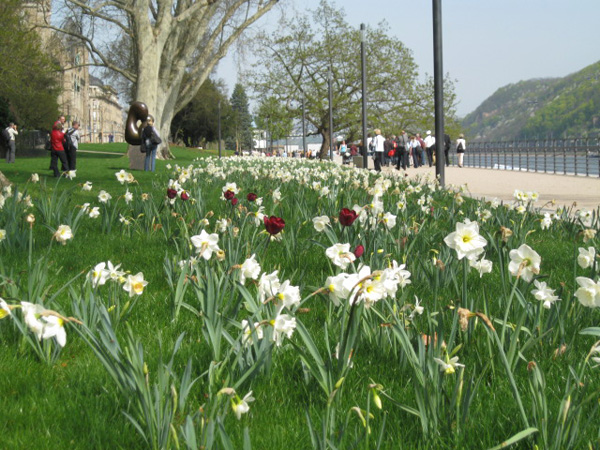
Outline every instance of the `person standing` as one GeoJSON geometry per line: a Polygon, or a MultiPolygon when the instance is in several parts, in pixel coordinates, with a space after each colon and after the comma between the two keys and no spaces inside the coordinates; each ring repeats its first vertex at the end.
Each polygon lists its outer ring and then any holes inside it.
{"type": "Polygon", "coordinates": [[[373,137],[372,144],[374,145],[375,159],[374,163],[376,171],[380,172],[383,161],[384,148],[384,144],[385,140],[381,134],[381,129],[374,129],[375,137],[373,137]]]}
{"type": "Polygon", "coordinates": [[[146,153],[144,168],[145,171],[155,171],[155,163],[157,150],[158,146],[162,141],[154,125],[154,119],[151,115],[147,120],[147,124],[142,133],[142,145],[145,147],[146,153]]]}
{"type": "Polygon", "coordinates": [[[398,157],[396,167],[398,171],[402,167],[403,171],[410,167],[410,163],[408,158],[409,154],[409,141],[406,131],[402,130],[401,135],[397,139],[397,147],[398,157]]]}
{"type": "Polygon", "coordinates": [[[65,149],[68,165],[70,170],[76,170],[76,153],[78,149],[79,142],[81,141],[80,127],[80,123],[78,121],[74,121],[71,128],[66,132],[65,137],[65,142],[68,144],[65,149]]]}
{"type": "Polygon", "coordinates": [[[11,122],[6,129],[6,133],[8,134],[9,138],[7,143],[7,147],[6,158],[7,163],[14,163],[15,161],[16,147],[16,143],[15,136],[19,134],[17,130],[17,125],[11,122]]]}
{"type": "Polygon", "coordinates": [[[464,155],[466,148],[466,142],[463,134],[460,134],[459,137],[456,142],[456,149],[458,156],[458,165],[461,169],[463,166],[463,161],[464,155]]]}
{"type": "Polygon", "coordinates": [[[433,148],[432,148],[436,141],[435,139],[436,138],[431,135],[431,131],[427,130],[425,139],[424,139],[429,167],[433,167],[433,148]]]}
{"type": "Polygon", "coordinates": [[[410,139],[410,144],[409,144],[413,159],[413,164],[414,168],[418,168],[420,165],[420,156],[421,146],[419,142],[415,136],[411,136],[410,139]]]}
{"type": "Polygon", "coordinates": [[[69,171],[69,165],[65,154],[63,142],[64,144],[64,116],[60,116],[53,126],[51,134],[51,162],[50,167],[53,172],[55,177],[60,177],[61,174],[58,169],[58,159],[60,159],[64,172],[69,171]]]}
{"type": "Polygon", "coordinates": [[[426,146],[424,141],[419,133],[416,133],[416,138],[420,145],[419,152],[420,167],[421,165],[422,167],[425,163],[425,150],[426,146]]]}
{"type": "Polygon", "coordinates": [[[448,134],[444,134],[444,146],[445,162],[446,166],[450,166],[449,159],[449,152],[451,145],[451,139],[449,135],[448,134]]]}

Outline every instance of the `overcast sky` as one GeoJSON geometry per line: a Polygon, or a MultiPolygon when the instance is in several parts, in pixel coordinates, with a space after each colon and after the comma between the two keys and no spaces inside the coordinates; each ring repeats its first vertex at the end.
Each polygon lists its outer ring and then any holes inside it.
{"type": "MultiPolygon", "coordinates": [[[[600,0],[442,0],[444,69],[456,82],[456,90],[459,100],[458,113],[461,117],[472,111],[499,88],[508,84],[533,78],[566,76],[600,60],[600,0]]],[[[384,19],[392,26],[390,31],[410,48],[422,73],[433,73],[432,0],[337,0],[334,5],[345,10],[347,23],[357,28],[363,23],[374,26],[384,19]]],[[[237,80],[238,62],[231,53],[219,66],[217,76],[225,80],[231,93],[237,80]]],[[[318,6],[320,0],[280,0],[280,5],[288,13],[295,9],[301,12],[318,6]]],[[[271,11],[257,24],[257,28],[273,26],[279,16],[279,12],[271,11]]]]}

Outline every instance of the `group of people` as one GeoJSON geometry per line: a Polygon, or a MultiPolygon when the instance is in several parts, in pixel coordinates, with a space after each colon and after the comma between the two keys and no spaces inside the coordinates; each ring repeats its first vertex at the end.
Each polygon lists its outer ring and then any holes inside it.
{"type": "MultiPolygon", "coordinates": [[[[435,135],[434,137],[429,129],[424,140],[419,133],[410,136],[403,130],[399,136],[389,135],[386,139],[383,136],[380,129],[374,129],[374,136],[369,136],[367,140],[367,145],[369,152],[373,154],[375,163],[375,170],[380,172],[383,165],[389,166],[394,165],[398,171],[401,167],[404,171],[411,166],[411,159],[414,169],[423,166],[427,163],[431,167],[435,164],[437,147],[435,135]]],[[[456,150],[458,158],[458,167],[463,167],[463,158],[466,147],[466,143],[463,134],[459,134],[459,138],[456,142],[456,150]]],[[[444,134],[443,145],[446,166],[449,166],[449,152],[452,144],[449,134],[444,134]]]]}
{"type": "Polygon", "coordinates": [[[66,120],[64,115],[60,115],[54,124],[50,135],[51,157],[50,170],[52,170],[55,177],[60,177],[61,173],[65,173],[76,170],[76,155],[82,135],[79,130],[81,124],[76,121],[73,122],[71,128],[67,128],[65,124],[66,120]],[[61,160],[61,172],[58,168],[58,160],[61,160]]]}

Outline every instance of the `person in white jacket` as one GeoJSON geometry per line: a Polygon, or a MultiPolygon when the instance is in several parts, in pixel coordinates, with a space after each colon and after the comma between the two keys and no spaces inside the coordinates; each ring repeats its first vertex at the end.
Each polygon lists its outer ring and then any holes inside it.
{"type": "Polygon", "coordinates": [[[379,172],[381,171],[381,167],[383,162],[384,146],[385,139],[381,134],[381,129],[374,129],[375,137],[373,137],[375,149],[375,160],[374,162],[375,166],[375,170],[379,172]]]}
{"type": "Polygon", "coordinates": [[[7,163],[14,163],[15,161],[16,145],[15,136],[19,134],[17,130],[17,125],[11,122],[6,130],[10,136],[10,140],[8,142],[6,155],[6,159],[7,163]]]}
{"type": "Polygon", "coordinates": [[[463,167],[463,159],[466,148],[466,142],[463,134],[460,134],[459,137],[456,142],[456,149],[458,157],[458,167],[463,167]]]}

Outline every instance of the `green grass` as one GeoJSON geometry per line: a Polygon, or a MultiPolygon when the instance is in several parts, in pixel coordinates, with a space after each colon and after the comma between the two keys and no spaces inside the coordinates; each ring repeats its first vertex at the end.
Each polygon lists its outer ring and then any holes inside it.
{"type": "MultiPolygon", "coordinates": [[[[458,355],[465,366],[463,392],[473,386],[470,380],[484,374],[465,422],[459,430],[454,410],[440,408],[438,430],[424,434],[418,419],[399,406],[416,408],[415,391],[417,380],[401,344],[395,340],[390,324],[404,323],[403,308],[411,308],[416,294],[423,302],[425,313],[406,326],[413,349],[425,351],[426,362],[443,350],[420,348],[421,334],[438,333],[441,340],[449,341],[458,305],[487,314],[500,332],[507,298],[515,278],[500,273],[500,258],[507,258],[508,251],[526,242],[542,256],[542,277],[562,298],[552,310],[542,310],[542,323],[536,328],[536,301],[529,292],[534,288],[521,280],[518,288],[532,313],[523,323],[539,341],[526,348],[527,335],[522,333],[517,344],[519,351],[513,373],[530,425],[535,427],[528,363],[534,360],[544,373],[551,424],[558,419],[569,371],[578,371],[595,338],[578,334],[583,328],[598,326],[599,310],[583,308],[572,296],[577,288],[575,276],[595,276],[574,266],[582,225],[564,220],[544,232],[535,213],[522,216],[501,208],[494,211],[494,218],[480,226],[488,242],[486,257],[494,261],[494,272],[481,278],[472,270],[468,275],[468,304],[462,304],[462,264],[442,240],[464,216],[475,220],[478,203],[468,200],[459,208],[445,192],[432,192],[434,217],[417,207],[418,193],[407,193],[409,208],[402,216],[395,206],[399,193],[384,196],[386,210],[398,215],[398,224],[390,233],[353,227],[342,232],[336,223],[333,228],[340,242],[363,243],[367,246],[363,261],[374,269],[383,269],[391,259],[406,263],[413,283],[363,314],[353,364],[332,406],[337,414],[330,438],[338,437],[347,416],[348,448],[355,438],[365,448],[365,430],[352,407],[367,408],[371,382],[380,383],[391,400],[383,396],[383,412],[374,408],[369,448],[373,448],[385,415],[387,421],[381,448],[489,448],[524,430],[507,375],[483,322],[472,318],[468,332],[456,331],[453,347],[461,346],[458,355]],[[515,232],[507,244],[501,242],[497,231],[502,224],[515,232]],[[555,350],[562,344],[568,345],[565,354],[554,358],[555,350]],[[444,270],[432,265],[432,255],[444,262],[444,270]]],[[[166,165],[186,167],[196,159],[216,152],[173,147],[174,161],[157,161],[157,173],[133,172],[137,182],[127,187],[119,184],[114,173],[129,167],[123,144],[86,144],[82,149],[112,152],[116,155],[79,153],[77,179],[56,181],[48,170],[49,158],[17,159],[15,164],[2,166],[3,173],[38,206],[40,197],[64,193],[63,219],[84,203],[102,207],[96,197],[102,188],[111,193],[116,213],[110,233],[103,230],[102,219],[84,218],[72,241],[63,246],[50,240],[58,223],[43,223],[40,209],[19,210],[19,217],[8,217],[9,200],[0,214],[0,230],[16,219],[27,237],[26,214],[33,213],[37,219],[33,231],[33,260],[43,259],[48,276],[44,301],[80,273],[71,290],[60,291],[52,308],[71,316],[73,300],[88,295],[82,285],[88,271],[98,262],[110,260],[133,274],[142,272],[149,283],[127,320],[116,330],[122,345],[128,326],[143,345],[151,382],[157,379],[160,341],[167,356],[180,333],[186,333],[172,372],[181,374],[189,358],[193,365],[193,376],[200,378],[193,387],[186,414],[218,401],[214,391],[234,383],[240,371],[232,365],[219,379],[210,381],[206,372],[214,358],[205,334],[207,314],[196,315],[184,308],[175,322],[170,309],[172,298],[163,266],[165,256],[179,260],[189,256],[189,236],[200,233],[203,217],[209,217],[211,233],[217,217],[229,218],[240,230],[240,238],[220,234],[219,246],[231,245],[224,262],[200,260],[199,268],[209,267],[211,276],[196,272],[200,281],[229,271],[255,252],[264,272],[279,270],[280,279],[300,287],[303,298],[320,287],[335,270],[323,253],[328,239],[314,231],[311,218],[323,214],[335,218],[341,208],[370,203],[372,197],[352,184],[356,175],[347,171],[336,186],[333,175],[320,177],[320,182],[342,191],[332,199],[319,199],[310,182],[279,182],[275,169],[254,175],[230,166],[224,175],[200,173],[184,184],[191,194],[190,202],[165,203],[166,182],[177,175],[166,165]],[[283,239],[264,248],[265,235],[255,235],[255,226],[246,222],[246,213],[257,209],[244,198],[251,191],[264,198],[265,214],[282,216],[286,222],[283,239]],[[239,202],[246,210],[233,208],[219,197],[226,181],[235,181],[241,189],[239,202]],[[151,194],[157,212],[147,213],[140,194],[151,194]],[[119,213],[136,220],[129,230],[118,221],[119,213]],[[126,205],[121,197],[127,188],[136,195],[133,204],[126,205]],[[272,192],[279,187],[285,198],[281,204],[273,203],[272,192]],[[33,172],[41,175],[47,186],[27,182],[33,172]],[[85,193],[80,186],[89,180],[94,190],[85,193]]],[[[67,324],[67,344],[56,364],[48,365],[38,360],[9,319],[0,320],[0,407],[2,446],[6,448],[147,448],[123,412],[133,414],[134,409],[72,326],[67,324]]],[[[254,448],[306,449],[312,446],[306,420],[307,410],[316,425],[327,413],[327,398],[298,356],[300,351],[284,340],[284,345],[273,349],[268,363],[237,390],[241,397],[251,389],[256,399],[240,422],[230,411],[224,415],[224,427],[237,448],[241,448],[246,426],[254,448]]],[[[295,316],[305,324],[322,355],[334,349],[345,309],[330,308],[328,297],[319,294],[302,305],[307,311],[295,311],[295,316]],[[325,328],[329,336],[329,345],[325,345],[325,328]]],[[[8,241],[0,243],[0,295],[13,305],[27,295],[30,273],[27,245],[17,246],[8,241]],[[19,297],[10,297],[16,285],[19,297]]],[[[573,448],[599,445],[597,401],[600,393],[597,369],[588,368],[573,396],[573,412],[584,394],[594,400],[584,404],[573,448]]],[[[430,393],[441,392],[440,403],[446,405],[459,379],[458,374],[442,376],[434,362],[423,371],[431,377],[430,393]]],[[[251,314],[243,308],[224,319],[229,333],[239,333],[238,322],[251,314]]],[[[518,323],[524,309],[515,298],[508,316],[511,325],[518,323]]],[[[226,283],[227,306],[239,300],[235,290],[226,283]]],[[[525,447],[541,444],[537,435],[518,444],[525,447]]],[[[185,301],[198,308],[198,301],[190,287],[185,301]]],[[[296,332],[291,339],[301,349],[307,347],[296,332]]],[[[99,289],[100,301],[108,302],[108,289],[99,289]]],[[[173,424],[177,428],[183,423],[184,415],[177,415],[173,424]]],[[[248,290],[254,295],[256,288],[248,281],[248,290]]],[[[269,320],[268,306],[260,313],[269,320]]],[[[312,177],[321,167],[311,165],[312,177]]]]}

